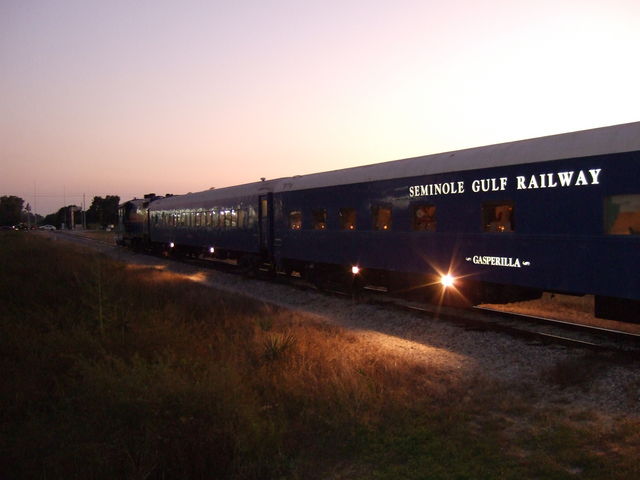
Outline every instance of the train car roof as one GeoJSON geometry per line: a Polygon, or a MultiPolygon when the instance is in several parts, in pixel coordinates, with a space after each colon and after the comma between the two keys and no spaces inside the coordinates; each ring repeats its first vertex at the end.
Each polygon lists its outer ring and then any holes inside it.
{"type": "Polygon", "coordinates": [[[132,204],[136,206],[137,207],[142,205],[144,201],[144,199],[133,198],[133,199],[128,200],[118,205],[118,209],[120,209],[124,207],[124,206],[128,204],[132,204]]]}
{"type": "Polygon", "coordinates": [[[297,176],[281,182],[278,191],[301,190],[326,186],[352,184],[390,179],[416,177],[440,173],[465,171],[478,169],[583,157],[640,150],[640,122],[631,123],[491,145],[404,159],[313,174],[297,176]]]}
{"type": "Polygon", "coordinates": [[[227,200],[234,201],[239,198],[256,196],[270,192],[282,192],[377,181],[381,180],[416,177],[444,173],[549,161],[635,151],[640,151],[640,122],[624,124],[472,148],[331,171],[276,179],[164,198],[151,203],[150,210],[201,208],[213,207],[227,200]]]}
{"type": "Polygon", "coordinates": [[[276,179],[274,180],[267,180],[236,186],[226,187],[218,189],[214,188],[199,192],[167,197],[153,201],[150,205],[150,210],[190,209],[195,208],[208,208],[218,206],[222,203],[229,202],[231,206],[237,203],[238,199],[254,197],[275,191],[283,179],[276,179]]]}

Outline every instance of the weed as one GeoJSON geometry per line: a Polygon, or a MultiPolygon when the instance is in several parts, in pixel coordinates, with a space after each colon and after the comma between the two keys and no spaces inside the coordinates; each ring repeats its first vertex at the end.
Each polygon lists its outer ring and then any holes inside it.
{"type": "Polygon", "coordinates": [[[290,334],[270,334],[264,341],[264,347],[263,358],[270,361],[281,359],[293,349],[296,343],[296,339],[294,335],[289,333],[290,334]]]}

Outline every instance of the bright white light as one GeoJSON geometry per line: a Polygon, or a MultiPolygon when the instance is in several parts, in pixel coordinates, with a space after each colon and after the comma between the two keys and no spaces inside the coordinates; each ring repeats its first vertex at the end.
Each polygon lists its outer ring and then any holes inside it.
{"type": "Polygon", "coordinates": [[[170,242],[169,244],[169,248],[173,249],[175,246],[174,242],[170,242]]]}
{"type": "Polygon", "coordinates": [[[212,246],[210,247],[209,248],[209,253],[212,254],[216,251],[215,250],[213,246],[212,246]]]}
{"type": "Polygon", "coordinates": [[[453,286],[455,282],[455,278],[449,274],[447,274],[441,276],[440,283],[445,287],[449,287],[453,286]]]}
{"type": "Polygon", "coordinates": [[[357,266],[352,266],[351,271],[353,275],[355,275],[359,274],[360,270],[361,269],[357,266]]]}

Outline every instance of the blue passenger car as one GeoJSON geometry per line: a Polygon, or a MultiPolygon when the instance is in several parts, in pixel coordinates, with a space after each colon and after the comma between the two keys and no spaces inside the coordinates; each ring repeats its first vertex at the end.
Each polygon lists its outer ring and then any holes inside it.
{"type": "Polygon", "coordinates": [[[424,284],[454,281],[460,290],[478,300],[490,293],[515,297],[545,291],[595,295],[599,311],[606,315],[607,305],[616,304],[636,320],[640,296],[640,123],[629,124],[465,150],[300,177],[281,182],[273,197],[276,211],[273,258],[287,269],[319,268],[328,275],[356,267],[359,275],[391,285],[399,280],[424,278],[424,284]]]}
{"type": "Polygon", "coordinates": [[[255,183],[219,189],[214,189],[192,194],[172,196],[153,202],[149,209],[150,237],[152,244],[163,245],[175,252],[193,255],[207,254],[222,259],[233,259],[250,266],[255,266],[269,258],[269,253],[272,248],[272,216],[269,206],[273,188],[279,181],[263,181],[255,183]]]}
{"type": "Polygon", "coordinates": [[[236,260],[251,269],[262,263],[282,273],[297,272],[316,283],[337,280],[385,286],[392,290],[435,284],[431,292],[461,294],[472,303],[494,298],[513,300],[546,291],[595,295],[597,315],[637,321],[640,313],[640,122],[614,126],[426,156],[322,173],[278,179],[160,199],[150,203],[148,210],[148,239],[151,244],[194,255],[207,254],[236,260]]]}

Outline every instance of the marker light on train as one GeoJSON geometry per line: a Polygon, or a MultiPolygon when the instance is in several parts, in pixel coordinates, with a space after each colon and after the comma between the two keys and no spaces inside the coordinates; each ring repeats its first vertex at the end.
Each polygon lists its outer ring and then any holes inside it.
{"type": "Polygon", "coordinates": [[[212,245],[208,250],[210,254],[213,254],[215,251],[215,249],[212,245]]]}
{"type": "Polygon", "coordinates": [[[353,275],[358,275],[360,271],[360,268],[357,266],[352,266],[351,271],[353,275]]]}
{"type": "Polygon", "coordinates": [[[441,276],[440,282],[445,288],[453,286],[455,282],[455,278],[451,275],[450,274],[446,274],[441,276]]]}

